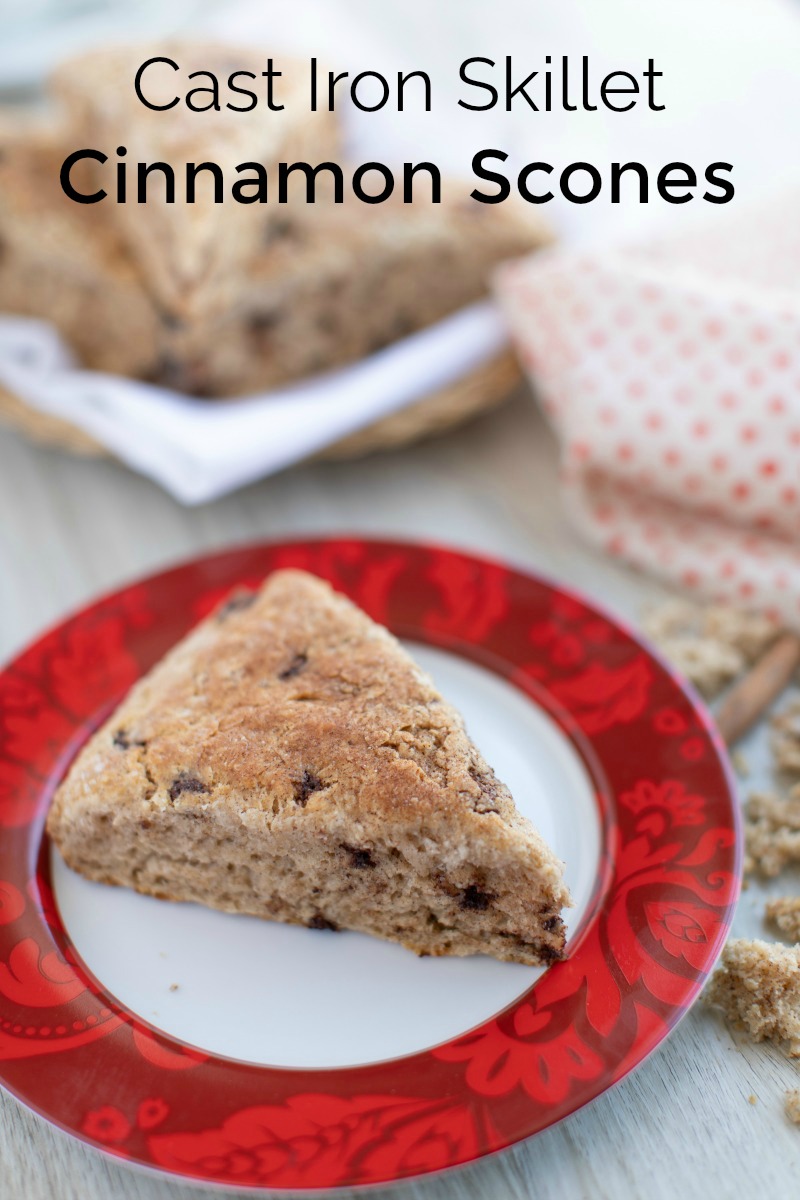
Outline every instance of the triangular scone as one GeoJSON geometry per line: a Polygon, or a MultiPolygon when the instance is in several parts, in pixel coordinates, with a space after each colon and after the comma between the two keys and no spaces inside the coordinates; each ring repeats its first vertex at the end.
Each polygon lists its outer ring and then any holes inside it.
{"type": "Polygon", "coordinates": [[[392,636],[322,581],[299,570],[273,573],[258,593],[237,595],[189,635],[140,683],[82,751],[55,796],[47,828],[68,865],[90,878],[151,894],[323,929],[350,928],[397,942],[421,954],[483,954],[527,964],[546,964],[563,956],[564,936],[561,909],[570,903],[560,864],[467,737],[462,720],[392,636]]]}
{"type": "MultiPolygon", "coordinates": [[[[236,298],[243,273],[251,256],[280,233],[284,215],[279,204],[237,203],[230,195],[231,184],[254,173],[236,174],[238,164],[257,162],[272,173],[278,162],[338,160],[341,140],[333,113],[309,110],[306,67],[285,55],[274,58],[275,69],[282,72],[274,98],[284,109],[271,112],[266,106],[262,74],[271,58],[269,49],[181,39],[152,45],[104,46],[68,59],[52,73],[49,89],[66,114],[76,146],[95,147],[112,157],[119,145],[125,146],[129,193],[125,204],[117,203],[113,162],[97,167],[95,185],[110,193],[101,206],[109,206],[153,294],[174,322],[225,310],[236,298]],[[147,204],[137,204],[137,163],[168,163],[175,172],[175,203],[167,203],[163,174],[158,172],[148,186],[147,204]],[[195,202],[186,203],[186,163],[211,163],[219,166],[225,182],[223,203],[216,203],[210,171],[198,175],[195,202]],[[209,88],[209,71],[218,79],[222,90],[219,110],[191,111],[182,99],[192,87],[209,88]],[[140,67],[154,56],[170,59],[180,70],[160,62],[147,68],[140,87],[151,104],[168,104],[178,95],[181,101],[166,111],[151,111],[137,97],[133,83],[140,67]],[[254,79],[238,75],[238,85],[256,91],[262,100],[249,111],[232,111],[226,102],[245,106],[247,98],[227,91],[228,76],[235,72],[250,72],[254,79]]],[[[210,103],[210,93],[198,95],[197,104],[210,103]]]]}

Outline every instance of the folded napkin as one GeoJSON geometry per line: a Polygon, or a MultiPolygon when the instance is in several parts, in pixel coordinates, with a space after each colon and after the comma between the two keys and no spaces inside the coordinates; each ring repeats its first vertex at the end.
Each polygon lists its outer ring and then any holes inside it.
{"type": "Polygon", "coordinates": [[[488,301],[472,305],[352,366],[264,395],[216,403],[189,398],[139,381],[77,369],[65,345],[49,324],[24,318],[0,317],[0,385],[39,411],[61,417],[84,430],[131,467],[154,479],[185,505],[210,500],[303,459],[355,431],[461,379],[496,355],[507,343],[506,327],[496,306],[488,301]]]}
{"type": "Polygon", "coordinates": [[[791,189],[752,210],[668,240],[618,251],[555,251],[500,268],[497,289],[523,361],[560,440],[564,495],[575,520],[594,543],[633,564],[700,593],[775,612],[788,625],[800,628],[800,223],[800,189],[791,189]]]}

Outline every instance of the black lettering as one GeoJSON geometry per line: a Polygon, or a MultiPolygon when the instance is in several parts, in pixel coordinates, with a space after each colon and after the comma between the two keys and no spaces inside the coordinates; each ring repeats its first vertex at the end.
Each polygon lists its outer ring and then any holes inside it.
{"type": "Polygon", "coordinates": [[[418,70],[404,75],[398,70],[398,111],[404,112],[404,102],[405,86],[408,81],[414,78],[419,78],[423,80],[425,91],[425,112],[431,111],[432,95],[432,91],[430,78],[424,71],[418,70]]]}
{"type": "Polygon", "coordinates": [[[232,104],[231,101],[227,102],[226,107],[232,111],[245,112],[251,111],[257,107],[257,94],[248,88],[241,87],[235,82],[239,77],[244,76],[253,80],[257,79],[255,73],[244,70],[233,72],[229,77],[228,84],[230,91],[249,97],[250,103],[245,106],[232,104]]]}
{"type": "MultiPolygon", "coordinates": [[[[126,163],[118,161],[116,165],[116,172],[117,184],[116,199],[117,203],[126,203],[127,183],[126,163]]],[[[127,148],[124,146],[117,146],[117,155],[122,158],[127,154],[127,148]]]]}
{"type": "Polygon", "coordinates": [[[489,92],[492,99],[481,105],[468,103],[462,99],[458,101],[458,105],[472,111],[486,111],[493,108],[497,103],[499,96],[497,89],[491,85],[471,78],[467,73],[467,68],[474,63],[484,63],[492,67],[496,66],[494,60],[482,57],[474,57],[464,61],[461,65],[459,72],[459,78],[469,86],[483,89],[489,92]]]}
{"type": "Polygon", "coordinates": [[[664,166],[659,173],[657,183],[657,188],[660,196],[666,201],[673,204],[682,204],[690,201],[694,198],[689,190],[680,195],[669,195],[671,188],[694,188],[697,184],[697,176],[693,169],[685,163],[669,163],[664,166]],[[670,179],[669,175],[674,172],[681,172],[685,178],[675,179],[670,179]]]}
{"type": "Polygon", "coordinates": [[[431,162],[421,162],[417,164],[404,163],[404,203],[413,203],[413,178],[420,171],[426,171],[431,177],[431,202],[435,204],[441,204],[441,174],[439,168],[431,162]]]}
{"type": "Polygon", "coordinates": [[[274,68],[272,56],[268,60],[268,66],[267,70],[262,72],[262,77],[266,78],[267,82],[267,106],[270,111],[282,111],[285,105],[276,103],[274,99],[274,86],[275,80],[282,77],[282,72],[274,68]]]}
{"type": "Polygon", "coordinates": [[[216,78],[210,71],[198,70],[189,74],[188,79],[194,79],[200,77],[206,77],[212,81],[210,86],[193,88],[186,95],[186,105],[193,112],[220,111],[221,107],[219,103],[218,82],[216,78]],[[199,93],[211,93],[211,101],[201,106],[194,103],[192,98],[199,93]]]}
{"type": "Polygon", "coordinates": [[[477,153],[472,159],[472,171],[478,178],[498,185],[499,191],[492,196],[475,189],[470,193],[471,197],[480,203],[489,204],[495,204],[503,202],[510,195],[511,185],[505,176],[497,172],[486,170],[484,166],[484,160],[494,158],[504,162],[508,160],[508,155],[501,151],[488,149],[477,153]]]}
{"type": "Polygon", "coordinates": [[[582,105],[585,111],[597,111],[598,106],[590,103],[589,98],[589,61],[587,55],[582,55],[582,105]]]}
{"type": "Polygon", "coordinates": [[[521,84],[512,89],[513,78],[512,71],[512,56],[508,55],[506,58],[506,111],[511,111],[513,99],[518,95],[522,95],[531,109],[538,112],[538,107],[528,94],[526,89],[528,84],[537,76],[539,72],[535,70],[530,73],[521,84]]]}
{"type": "Polygon", "coordinates": [[[352,184],[354,193],[358,199],[369,204],[375,204],[382,203],[391,196],[394,190],[394,178],[390,169],[383,164],[376,162],[369,162],[358,167],[353,176],[352,184]],[[362,178],[372,170],[381,174],[384,180],[384,187],[381,193],[372,195],[364,191],[362,178]]]}
{"type": "Polygon", "coordinates": [[[731,163],[715,162],[706,167],[705,178],[707,183],[718,188],[723,192],[722,196],[716,196],[706,191],[703,195],[703,199],[714,204],[724,204],[732,200],[735,194],[735,189],[732,181],[719,178],[719,171],[730,172],[734,169],[731,163]]]}
{"type": "Polygon", "coordinates": [[[335,90],[338,83],[347,78],[350,73],[346,71],[334,76],[333,72],[329,72],[328,81],[328,111],[335,112],[335,90]]]}
{"type": "Polygon", "coordinates": [[[68,198],[78,203],[85,204],[91,204],[99,202],[107,196],[107,192],[102,188],[91,194],[80,193],[73,185],[70,178],[72,169],[77,162],[86,159],[91,159],[102,164],[107,161],[107,155],[93,149],[83,149],[72,153],[63,162],[60,173],[60,181],[62,189],[68,198]]]}
{"type": "Polygon", "coordinates": [[[528,186],[528,181],[533,172],[542,171],[549,175],[553,170],[552,165],[542,162],[534,162],[527,165],[520,173],[518,179],[518,189],[521,195],[527,202],[535,204],[545,203],[553,200],[553,194],[550,190],[543,196],[532,193],[528,186]]]}
{"type": "Polygon", "coordinates": [[[318,174],[324,171],[329,172],[333,178],[335,203],[340,204],[344,203],[344,182],[342,168],[334,162],[323,162],[314,167],[305,162],[279,163],[279,203],[284,204],[288,202],[288,189],[289,177],[297,171],[304,175],[306,182],[306,204],[312,204],[316,203],[316,184],[318,174]]]}
{"type": "Polygon", "coordinates": [[[165,111],[172,108],[179,103],[179,99],[176,95],[173,100],[166,104],[158,105],[151,102],[146,99],[141,89],[142,78],[146,69],[153,64],[161,62],[171,66],[174,71],[178,71],[180,69],[177,63],[171,59],[166,57],[154,57],[147,60],[138,70],[135,77],[134,85],[137,97],[147,108],[156,111],[165,111]]]}
{"type": "Polygon", "coordinates": [[[636,101],[631,99],[629,103],[620,106],[613,103],[608,99],[609,95],[621,94],[628,95],[638,95],[639,91],[638,82],[633,75],[625,71],[615,71],[605,77],[600,86],[600,96],[606,107],[616,112],[623,112],[628,111],[635,106],[636,101]],[[609,82],[618,76],[622,77],[630,81],[631,87],[609,87],[609,82]]]}
{"type": "Polygon", "coordinates": [[[195,187],[197,175],[202,171],[210,171],[214,179],[214,204],[223,204],[224,196],[224,182],[223,173],[218,164],[207,161],[199,164],[187,163],[186,186],[186,204],[193,204],[196,200],[196,192],[195,187]]]}
{"type": "Polygon", "coordinates": [[[232,186],[232,196],[235,201],[245,204],[256,203],[266,203],[268,199],[268,173],[266,167],[261,163],[253,161],[240,164],[236,167],[236,171],[240,174],[245,171],[251,171],[255,174],[255,178],[237,180],[232,186]],[[245,192],[244,188],[254,188],[255,192],[251,194],[245,192]]]}
{"type": "Polygon", "coordinates": [[[147,181],[150,174],[156,171],[163,173],[165,180],[165,202],[169,204],[175,204],[175,178],[173,169],[167,162],[155,162],[151,164],[147,164],[140,162],[137,166],[137,202],[141,204],[147,202],[147,181]]]}
{"type": "Polygon", "coordinates": [[[351,99],[355,107],[364,112],[374,112],[383,108],[387,103],[390,93],[389,85],[386,79],[376,71],[368,70],[360,73],[354,77],[351,86],[351,99]],[[382,97],[378,102],[372,105],[361,102],[358,98],[357,93],[360,81],[371,78],[377,80],[382,92],[382,97]]]}
{"type": "Polygon", "coordinates": [[[611,203],[620,203],[621,197],[620,179],[625,172],[632,171],[637,174],[639,181],[639,203],[648,203],[649,182],[647,169],[640,163],[636,162],[620,163],[611,163],[611,203]]]}
{"type": "Polygon", "coordinates": [[[644,77],[648,80],[648,102],[649,108],[653,111],[662,111],[667,107],[664,105],[659,105],[655,103],[654,88],[654,82],[656,77],[663,77],[663,72],[654,70],[654,61],[651,57],[648,61],[648,69],[643,72],[644,77]]]}
{"type": "Polygon", "coordinates": [[[602,178],[597,168],[586,162],[577,162],[571,164],[562,171],[560,178],[560,188],[564,197],[572,203],[581,204],[588,203],[595,199],[600,192],[602,185],[602,178]],[[592,178],[592,185],[589,191],[584,195],[577,194],[572,190],[570,182],[573,174],[583,170],[592,178]]]}

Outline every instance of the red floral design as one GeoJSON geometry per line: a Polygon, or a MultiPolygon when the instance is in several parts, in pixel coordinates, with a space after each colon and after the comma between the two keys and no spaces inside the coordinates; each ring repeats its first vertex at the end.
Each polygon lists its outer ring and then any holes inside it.
{"type": "Polygon", "coordinates": [[[147,1099],[141,1102],[137,1111],[137,1125],[144,1130],[150,1130],[161,1124],[169,1114],[170,1108],[161,1097],[147,1099]]]}
{"type": "Polygon", "coordinates": [[[642,714],[647,704],[653,671],[644,655],[637,655],[621,667],[609,667],[601,661],[594,661],[583,671],[576,675],[554,681],[551,690],[553,697],[569,711],[587,735],[597,734],[622,723],[630,723],[642,714]]]}
{"type": "Polygon", "coordinates": [[[691,762],[697,761],[703,757],[706,751],[706,744],[705,740],[699,737],[692,737],[684,741],[681,745],[681,753],[684,759],[691,762]]]}
{"type": "Polygon", "coordinates": [[[659,782],[640,780],[631,791],[623,793],[620,797],[620,802],[638,816],[650,809],[663,810],[669,815],[669,820],[673,826],[684,826],[699,825],[703,823],[706,803],[703,796],[688,792],[683,782],[679,780],[666,780],[659,782]]]}
{"type": "Polygon", "coordinates": [[[686,719],[683,714],[672,708],[664,708],[655,713],[653,724],[657,732],[665,734],[679,734],[685,732],[687,728],[687,724],[686,719]]]}
{"type": "Polygon", "coordinates": [[[319,1094],[299,1094],[284,1105],[260,1105],[240,1111],[217,1127],[190,1133],[153,1135],[149,1143],[155,1161],[166,1168],[184,1173],[188,1167],[199,1177],[225,1181],[233,1185],[254,1184],[278,1189],[292,1187],[299,1161],[307,1164],[320,1187],[335,1187],[351,1177],[351,1162],[358,1157],[369,1171],[378,1171],[387,1177],[400,1178],[438,1168],[474,1154],[478,1146],[473,1119],[466,1107],[388,1095],[365,1095],[346,1100],[319,1094]]]}
{"type": "Polygon", "coordinates": [[[737,892],[736,808],[707,717],[634,639],[585,602],[511,569],[454,552],[350,539],[243,549],[184,566],[99,602],[42,639],[0,675],[0,825],[0,1082],[34,1108],[80,1136],[114,1153],[194,1179],[287,1189],[358,1186],[403,1178],[474,1159],[546,1127],[585,1103],[633,1067],[663,1038],[695,998],[726,935],[737,892]],[[47,853],[39,854],[42,823],[54,787],[76,751],[130,685],[203,615],[239,585],[257,585],[271,570],[299,566],[327,579],[399,634],[457,651],[499,673],[546,708],[580,752],[594,780],[606,842],[592,907],[567,956],[503,1013],[451,1043],[390,1063],[338,1071],[274,1070],[206,1055],[148,1027],[116,1003],[82,965],[64,930],[49,886],[47,853]]]}
{"type": "Polygon", "coordinates": [[[110,1105],[106,1105],[87,1113],[81,1126],[84,1133],[91,1138],[102,1143],[115,1143],[124,1142],[128,1137],[131,1131],[130,1122],[120,1110],[110,1105]]]}
{"type": "Polygon", "coordinates": [[[134,1024],[132,1028],[132,1037],[137,1050],[145,1060],[164,1070],[175,1071],[184,1071],[192,1069],[208,1059],[208,1055],[196,1049],[179,1045],[160,1035],[155,1034],[134,1024]]]}
{"type": "Polygon", "coordinates": [[[19,889],[12,883],[0,881],[0,924],[8,924],[18,919],[25,910],[25,899],[19,889]]]}
{"type": "Polygon", "coordinates": [[[37,1008],[54,1007],[72,1000],[84,991],[84,985],[71,968],[54,951],[42,952],[34,938],[25,938],[13,946],[6,962],[0,962],[0,995],[17,1004],[37,1008]]]}
{"type": "Polygon", "coordinates": [[[645,904],[645,911],[649,928],[656,940],[662,944],[667,953],[676,958],[682,958],[694,968],[700,971],[707,958],[709,945],[716,941],[719,935],[720,918],[706,906],[688,902],[680,903],[676,901],[652,901],[645,904]]]}

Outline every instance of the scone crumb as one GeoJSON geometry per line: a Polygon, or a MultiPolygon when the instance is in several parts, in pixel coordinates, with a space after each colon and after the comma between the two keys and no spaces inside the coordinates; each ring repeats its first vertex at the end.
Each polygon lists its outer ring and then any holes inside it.
{"type": "Polygon", "coordinates": [[[174,982],[169,985],[169,990],[170,992],[174,992],[178,990],[179,988],[179,984],[174,982]]]}
{"type": "Polygon", "coordinates": [[[765,914],[768,920],[772,921],[785,935],[795,942],[800,942],[800,897],[782,897],[768,902],[765,909],[765,914]]]}
{"type": "Polygon", "coordinates": [[[745,870],[749,872],[756,870],[768,877],[777,876],[787,865],[800,861],[800,784],[793,787],[785,799],[773,793],[753,793],[749,798],[745,807],[745,870]]]}
{"type": "Polygon", "coordinates": [[[715,696],[749,665],[753,664],[781,632],[778,623],[763,614],[744,611],[724,604],[700,605],[681,598],[672,598],[650,609],[643,619],[643,628],[673,665],[683,672],[707,699],[715,696]]]}
{"type": "Polygon", "coordinates": [[[740,652],[748,664],[754,664],[777,638],[781,631],[781,626],[776,620],[762,613],[741,610],[728,605],[716,604],[705,609],[703,630],[706,635],[717,639],[740,652]]]}
{"type": "Polygon", "coordinates": [[[791,1089],[786,1092],[785,1099],[785,1111],[790,1121],[797,1125],[800,1125],[800,1089],[791,1089]]]}
{"type": "Polygon", "coordinates": [[[668,638],[657,644],[665,656],[698,690],[707,699],[713,698],[730,682],[743,671],[746,664],[742,656],[736,650],[713,639],[687,635],[668,638]]]}
{"type": "Polygon", "coordinates": [[[731,1026],[746,1030],[753,1041],[773,1040],[781,1045],[791,1057],[800,1057],[800,947],[788,947],[759,940],[733,939],[725,945],[720,963],[704,993],[704,1000],[709,1006],[719,1009],[731,1026]]]}
{"type": "Polygon", "coordinates": [[[748,1098],[748,1102],[751,1106],[755,1106],[757,1103],[757,1096],[753,1093],[751,1093],[748,1098]]]}

